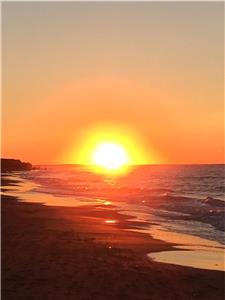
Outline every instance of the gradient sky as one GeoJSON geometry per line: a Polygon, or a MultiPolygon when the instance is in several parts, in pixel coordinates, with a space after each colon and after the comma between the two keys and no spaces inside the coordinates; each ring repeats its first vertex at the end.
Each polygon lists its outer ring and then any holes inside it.
{"type": "Polygon", "coordinates": [[[58,2],[51,3],[23,2],[4,2],[2,6],[3,28],[2,46],[3,54],[2,156],[18,158],[34,163],[60,163],[64,154],[71,148],[79,144],[79,140],[85,130],[102,123],[109,123],[128,127],[140,135],[148,152],[154,151],[161,158],[155,162],[177,163],[223,163],[223,112],[223,64],[224,60],[223,31],[224,11],[222,2],[189,3],[181,2],[160,3],[152,2],[139,3],[137,2],[123,3],[98,2],[94,3],[58,2]]]}

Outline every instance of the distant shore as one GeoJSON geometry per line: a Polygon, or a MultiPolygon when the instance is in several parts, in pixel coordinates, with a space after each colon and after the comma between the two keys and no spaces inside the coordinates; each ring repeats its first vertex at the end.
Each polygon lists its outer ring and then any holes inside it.
{"type": "MultiPolygon", "coordinates": [[[[163,251],[172,249],[172,245],[162,241],[154,239],[148,235],[124,230],[128,216],[120,214],[110,208],[89,206],[77,207],[49,207],[39,204],[17,202],[15,197],[3,195],[2,200],[2,299],[8,300],[19,299],[40,299],[113,300],[146,300],[177,299],[181,300],[198,299],[207,300],[215,299],[220,300],[224,299],[224,272],[210,271],[159,263],[149,260],[145,254],[152,252],[163,251]],[[104,222],[111,219],[120,219],[120,226],[104,222]]],[[[131,229],[138,225],[130,223],[131,229]]],[[[16,183],[11,181],[11,185],[16,183]]]]}
{"type": "Polygon", "coordinates": [[[22,162],[21,160],[17,159],[11,159],[1,158],[1,171],[2,173],[6,172],[15,171],[22,171],[31,170],[33,165],[27,162],[22,162]]]}

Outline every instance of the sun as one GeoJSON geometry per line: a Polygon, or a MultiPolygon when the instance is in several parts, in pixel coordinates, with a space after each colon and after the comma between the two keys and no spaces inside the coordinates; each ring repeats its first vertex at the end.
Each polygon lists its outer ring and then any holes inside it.
{"type": "Polygon", "coordinates": [[[142,135],[133,128],[128,127],[123,124],[114,124],[102,123],[93,127],[81,130],[80,135],[75,138],[76,142],[68,151],[65,155],[63,162],[68,163],[69,160],[72,163],[82,165],[97,173],[104,174],[122,175],[130,172],[133,168],[133,166],[152,163],[156,161],[155,157],[156,157],[151,149],[151,156],[150,156],[143,140],[142,135]]]}
{"type": "Polygon", "coordinates": [[[109,142],[105,142],[96,146],[96,147],[93,152],[92,156],[92,160],[93,164],[99,167],[101,167],[108,170],[117,170],[129,164],[129,156],[125,148],[121,145],[116,143],[109,142]]]}

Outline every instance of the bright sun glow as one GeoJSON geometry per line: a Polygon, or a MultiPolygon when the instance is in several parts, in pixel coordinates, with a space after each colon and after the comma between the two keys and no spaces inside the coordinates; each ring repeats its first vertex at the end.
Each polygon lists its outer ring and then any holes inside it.
{"type": "Polygon", "coordinates": [[[111,170],[119,169],[125,165],[129,164],[129,159],[128,155],[125,150],[121,145],[113,143],[103,143],[99,145],[98,145],[95,150],[94,150],[92,159],[94,164],[101,167],[111,170]]]}
{"type": "Polygon", "coordinates": [[[65,162],[69,161],[73,163],[85,165],[91,167],[92,171],[99,173],[108,173],[117,175],[129,172],[133,165],[138,165],[156,162],[155,156],[152,151],[150,155],[145,151],[146,147],[142,141],[141,135],[134,130],[132,130],[124,125],[101,124],[95,127],[82,131],[81,136],[77,138],[76,144],[71,149],[65,156],[65,162]]]}

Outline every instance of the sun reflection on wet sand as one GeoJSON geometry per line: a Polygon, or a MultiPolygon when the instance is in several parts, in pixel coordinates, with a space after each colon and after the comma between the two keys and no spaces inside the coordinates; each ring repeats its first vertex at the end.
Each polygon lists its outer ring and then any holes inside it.
{"type": "Polygon", "coordinates": [[[102,204],[107,205],[112,205],[112,202],[108,201],[106,201],[102,204]]]}
{"type": "Polygon", "coordinates": [[[118,222],[115,220],[105,220],[105,223],[110,224],[114,224],[118,222]]]}

